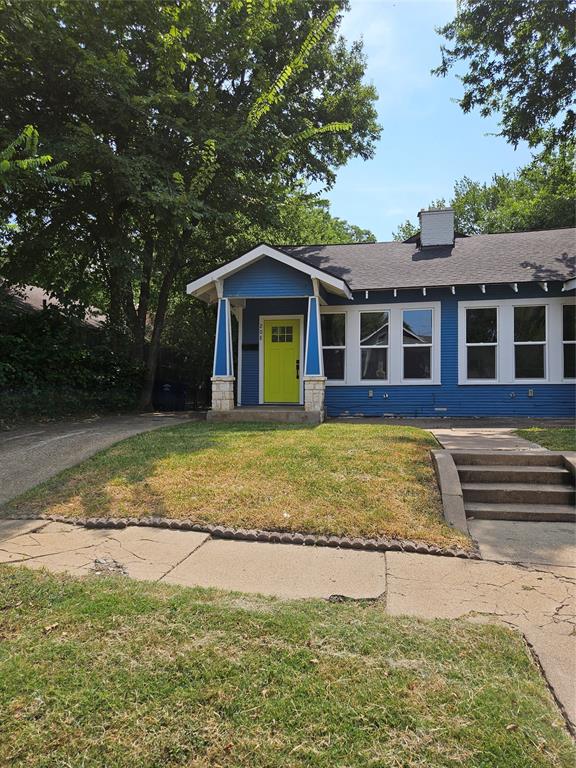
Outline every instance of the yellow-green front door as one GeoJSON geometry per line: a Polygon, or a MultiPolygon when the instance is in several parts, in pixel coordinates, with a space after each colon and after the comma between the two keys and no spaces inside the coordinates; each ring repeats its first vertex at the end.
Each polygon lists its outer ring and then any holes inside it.
{"type": "Polygon", "coordinates": [[[264,403],[300,403],[300,383],[299,379],[300,355],[300,322],[298,318],[264,319],[264,403]]]}

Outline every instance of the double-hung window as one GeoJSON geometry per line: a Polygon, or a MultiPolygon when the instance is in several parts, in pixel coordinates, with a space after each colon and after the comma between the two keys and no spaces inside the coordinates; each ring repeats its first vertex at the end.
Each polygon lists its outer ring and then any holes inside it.
{"type": "Polygon", "coordinates": [[[563,328],[563,377],[566,379],[576,379],[576,305],[572,304],[564,304],[562,308],[563,312],[562,322],[563,328]]]}
{"type": "Polygon", "coordinates": [[[403,367],[403,380],[432,380],[433,313],[432,309],[415,309],[413,310],[403,310],[402,323],[403,367]]]}
{"type": "Polygon", "coordinates": [[[546,343],[547,339],[546,316],[546,306],[524,305],[514,307],[514,378],[518,380],[546,379],[546,343]]]}
{"type": "Polygon", "coordinates": [[[496,307],[471,307],[466,309],[466,376],[468,380],[496,380],[497,376],[498,317],[498,311],[496,307]]]}
{"type": "Polygon", "coordinates": [[[380,311],[376,312],[360,312],[360,344],[361,366],[361,380],[381,380],[386,381],[388,377],[389,316],[389,311],[380,311]]]}
{"type": "Polygon", "coordinates": [[[344,380],[345,374],[346,313],[323,313],[321,316],[321,327],[323,351],[324,373],[328,380],[344,380]]]}

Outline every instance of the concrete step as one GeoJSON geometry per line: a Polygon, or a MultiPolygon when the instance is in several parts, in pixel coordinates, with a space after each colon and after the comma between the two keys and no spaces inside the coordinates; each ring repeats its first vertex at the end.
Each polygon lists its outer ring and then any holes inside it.
{"type": "Polygon", "coordinates": [[[206,415],[207,421],[232,423],[241,422],[265,422],[286,423],[319,424],[321,420],[320,412],[306,411],[302,408],[238,408],[228,411],[219,411],[209,410],[206,415]]]}
{"type": "Polygon", "coordinates": [[[526,483],[507,483],[463,483],[462,488],[464,501],[473,501],[495,503],[546,504],[574,504],[576,497],[575,489],[569,486],[555,484],[541,485],[526,483]]]}
{"type": "Polygon", "coordinates": [[[551,504],[519,504],[507,503],[503,504],[480,502],[465,502],[465,511],[467,518],[482,520],[497,520],[539,522],[576,522],[576,510],[573,505],[551,504]]]}
{"type": "Polygon", "coordinates": [[[463,465],[467,466],[476,465],[493,466],[497,465],[514,466],[551,466],[564,467],[564,461],[561,454],[552,452],[546,452],[526,451],[522,452],[514,451],[495,451],[491,452],[473,451],[450,451],[457,466],[463,465]]]}
{"type": "Polygon", "coordinates": [[[545,466],[495,465],[464,465],[460,464],[457,468],[461,483],[524,483],[547,484],[561,484],[572,485],[572,475],[567,469],[559,466],[545,466]]]}

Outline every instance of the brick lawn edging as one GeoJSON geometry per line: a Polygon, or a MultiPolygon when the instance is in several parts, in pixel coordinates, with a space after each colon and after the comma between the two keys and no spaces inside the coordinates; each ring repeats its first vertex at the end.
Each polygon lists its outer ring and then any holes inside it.
{"type": "Polygon", "coordinates": [[[469,551],[456,547],[442,547],[426,544],[422,542],[384,537],[377,538],[345,537],[295,532],[248,529],[240,529],[217,525],[159,517],[125,518],[69,518],[63,515],[29,515],[7,516],[0,519],[34,519],[71,524],[96,529],[120,529],[132,526],[164,528],[174,530],[199,532],[206,533],[216,538],[245,541],[328,547],[380,552],[394,551],[478,560],[482,559],[477,543],[473,540],[473,546],[469,551]]]}

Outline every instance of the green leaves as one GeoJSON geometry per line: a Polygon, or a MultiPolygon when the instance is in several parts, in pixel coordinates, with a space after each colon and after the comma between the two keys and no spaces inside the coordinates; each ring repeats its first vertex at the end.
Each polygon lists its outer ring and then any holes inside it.
{"type": "Polygon", "coordinates": [[[576,14],[570,0],[469,0],[463,0],[457,6],[457,14],[454,20],[437,31],[451,44],[442,46],[442,62],[433,72],[438,75],[444,75],[459,62],[466,62],[469,68],[460,78],[464,86],[464,93],[459,103],[465,113],[479,107],[482,116],[501,113],[502,135],[515,146],[522,139],[534,146],[543,139],[542,130],[548,130],[544,137],[550,147],[573,137],[576,120],[574,109],[574,88],[576,44],[574,34],[576,14]]]}
{"type": "Polygon", "coordinates": [[[270,88],[258,97],[248,115],[248,122],[252,127],[256,127],[262,118],[270,109],[274,105],[279,103],[282,99],[282,93],[289,81],[306,67],[306,62],[312,51],[326,34],[338,15],[339,9],[338,4],[333,4],[323,18],[318,21],[314,22],[300,49],[291,62],[284,67],[270,88]]]}

